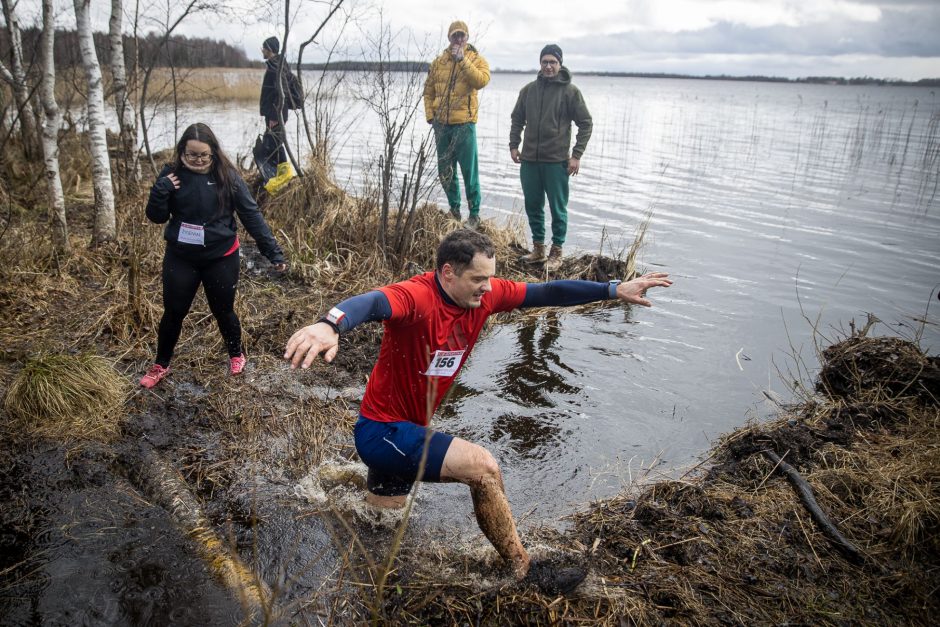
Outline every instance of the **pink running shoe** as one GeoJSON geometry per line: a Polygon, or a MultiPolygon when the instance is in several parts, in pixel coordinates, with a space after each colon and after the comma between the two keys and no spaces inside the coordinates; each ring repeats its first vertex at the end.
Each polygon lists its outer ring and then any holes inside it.
{"type": "Polygon", "coordinates": [[[170,371],[169,367],[164,367],[158,364],[154,364],[140,380],[140,385],[145,388],[149,389],[155,386],[164,378],[168,375],[170,371]]]}
{"type": "Polygon", "coordinates": [[[240,374],[243,372],[247,362],[247,360],[243,353],[241,355],[234,357],[230,358],[230,375],[235,376],[240,374]]]}

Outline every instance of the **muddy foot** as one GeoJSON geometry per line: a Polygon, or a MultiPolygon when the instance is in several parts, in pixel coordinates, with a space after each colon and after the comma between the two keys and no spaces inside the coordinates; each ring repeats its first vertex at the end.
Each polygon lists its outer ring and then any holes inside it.
{"type": "Polygon", "coordinates": [[[537,586],[543,593],[551,595],[568,595],[575,591],[587,576],[586,570],[576,567],[563,567],[550,561],[539,561],[532,564],[527,575],[523,581],[537,586]]]}

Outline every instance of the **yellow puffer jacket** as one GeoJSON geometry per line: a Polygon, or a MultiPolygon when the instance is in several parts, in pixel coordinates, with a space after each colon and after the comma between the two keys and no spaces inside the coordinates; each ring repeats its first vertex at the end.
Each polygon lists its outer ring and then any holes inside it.
{"type": "Polygon", "coordinates": [[[468,43],[462,61],[455,61],[448,48],[432,62],[424,89],[424,100],[427,122],[435,121],[447,124],[461,124],[469,122],[477,122],[478,106],[477,91],[487,85],[490,79],[489,63],[468,43]]]}

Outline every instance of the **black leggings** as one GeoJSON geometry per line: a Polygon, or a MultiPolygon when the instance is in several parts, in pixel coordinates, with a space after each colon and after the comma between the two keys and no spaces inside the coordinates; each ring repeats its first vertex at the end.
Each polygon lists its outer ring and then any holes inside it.
{"type": "Polygon", "coordinates": [[[164,312],[159,327],[156,364],[168,367],[181,332],[183,321],[190,309],[192,303],[201,282],[209,306],[218,324],[230,357],[242,354],[240,322],[234,310],[234,303],[239,274],[239,255],[237,251],[224,257],[205,261],[195,261],[184,258],[167,247],[163,263],[163,296],[164,312]]]}

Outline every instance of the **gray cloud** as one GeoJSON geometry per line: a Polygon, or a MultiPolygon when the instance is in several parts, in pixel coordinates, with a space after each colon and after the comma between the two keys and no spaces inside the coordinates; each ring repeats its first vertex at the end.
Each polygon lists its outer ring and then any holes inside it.
{"type": "Polygon", "coordinates": [[[854,0],[855,3],[861,4],[874,5],[883,8],[908,7],[915,8],[925,6],[931,7],[936,5],[937,0],[854,0]]]}
{"type": "Polygon", "coordinates": [[[881,19],[875,22],[849,21],[832,22],[796,27],[786,26],[752,27],[722,22],[700,31],[664,32],[635,32],[598,36],[581,37],[560,43],[564,47],[585,56],[595,55],[614,56],[645,53],[694,54],[782,54],[806,56],[831,56],[861,54],[891,57],[940,57],[940,6],[933,2],[913,11],[883,8],[881,19]]]}

